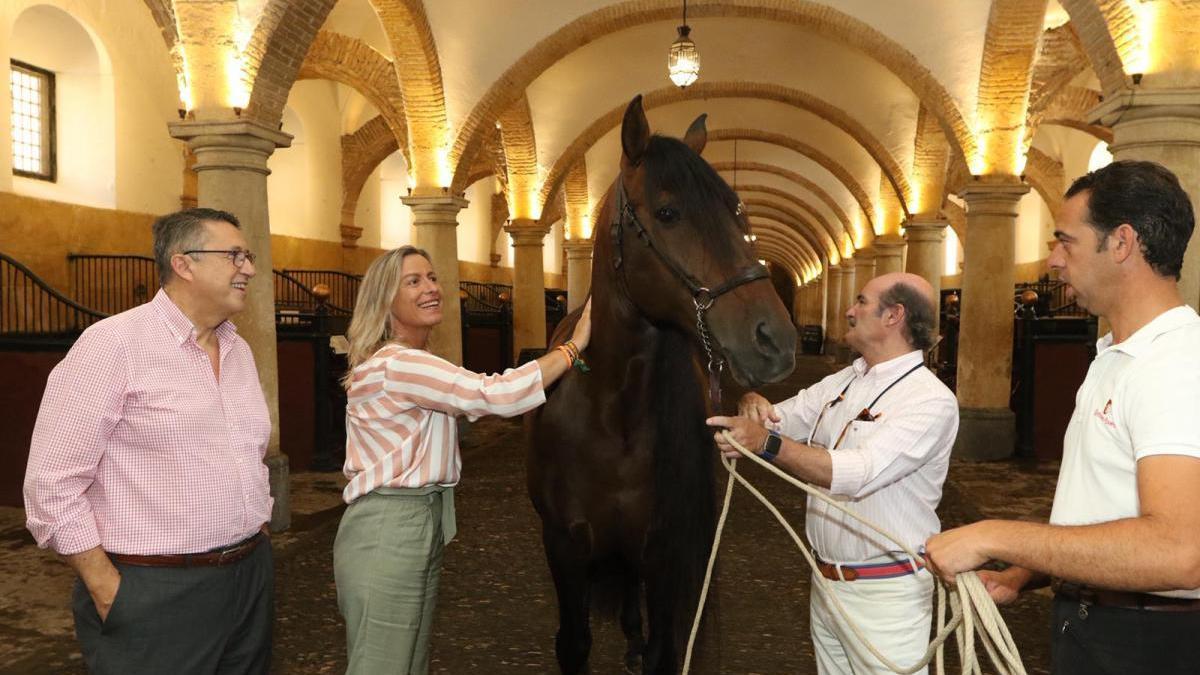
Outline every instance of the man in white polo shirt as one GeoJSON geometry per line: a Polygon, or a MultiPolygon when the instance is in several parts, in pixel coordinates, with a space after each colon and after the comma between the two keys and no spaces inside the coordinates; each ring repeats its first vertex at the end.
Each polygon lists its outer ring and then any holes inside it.
{"type": "Polygon", "coordinates": [[[1200,673],[1200,317],[1180,299],[1177,282],[1194,222],[1192,205],[1173,173],[1149,162],[1117,162],[1076,180],[1066,194],[1050,265],[1059,270],[1081,306],[1109,321],[1113,331],[1098,341],[1096,357],[1076,398],[1076,407],[1065,436],[1064,455],[1049,525],[1008,521],[984,521],[933,536],[926,544],[931,567],[946,580],[995,559],[1013,565],[1001,573],[980,572],[994,600],[1010,603],[1021,590],[1053,578],[1056,590],[1053,621],[1053,672],[1059,675],[1106,673],[1200,673]]]}

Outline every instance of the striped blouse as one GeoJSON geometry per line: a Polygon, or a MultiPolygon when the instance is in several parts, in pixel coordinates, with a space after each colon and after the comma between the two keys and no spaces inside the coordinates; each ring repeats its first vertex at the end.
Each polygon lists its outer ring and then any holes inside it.
{"type": "Polygon", "coordinates": [[[347,442],[344,472],[349,481],[342,495],[347,504],[379,487],[417,488],[435,485],[453,486],[460,480],[461,464],[455,417],[463,416],[472,421],[484,415],[514,416],[533,409],[545,401],[540,367],[534,361],[499,375],[479,375],[422,350],[389,343],[354,369],[348,395],[346,424],[347,442]]]}

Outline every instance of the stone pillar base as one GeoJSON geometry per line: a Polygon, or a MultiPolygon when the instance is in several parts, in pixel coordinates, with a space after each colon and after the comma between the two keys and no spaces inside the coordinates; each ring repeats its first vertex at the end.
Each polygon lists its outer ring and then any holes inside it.
{"type": "Polygon", "coordinates": [[[276,454],[265,457],[264,462],[268,468],[270,493],[274,499],[271,521],[269,527],[272,532],[279,532],[287,530],[290,526],[291,517],[290,506],[290,482],[289,461],[286,454],[276,454]]]}
{"type": "Polygon", "coordinates": [[[968,461],[992,461],[1010,458],[1014,455],[1016,439],[1015,415],[1009,408],[960,408],[960,425],[953,449],[953,456],[968,461]]]}

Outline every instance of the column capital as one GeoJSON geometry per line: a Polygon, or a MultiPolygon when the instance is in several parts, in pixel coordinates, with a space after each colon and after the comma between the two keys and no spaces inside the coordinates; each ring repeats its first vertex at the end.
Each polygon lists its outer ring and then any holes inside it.
{"type": "Polygon", "coordinates": [[[897,234],[885,234],[876,237],[871,246],[874,250],[877,257],[889,257],[901,255],[901,250],[906,244],[906,240],[901,236],[897,234]]]}
{"type": "Polygon", "coordinates": [[[213,122],[188,120],[168,124],[169,133],[174,138],[187,141],[189,149],[195,154],[196,160],[192,170],[199,172],[216,169],[252,171],[268,176],[267,160],[277,147],[290,147],[292,136],[256,121],[246,120],[213,122]]]}
{"type": "Polygon", "coordinates": [[[566,240],[563,244],[568,260],[584,260],[592,258],[593,246],[593,240],[583,238],[566,240]]]}
{"type": "Polygon", "coordinates": [[[542,246],[545,237],[550,231],[550,227],[544,225],[533,219],[514,219],[504,226],[505,231],[509,234],[514,246],[542,246]]]}
{"type": "Polygon", "coordinates": [[[457,226],[457,213],[468,205],[468,200],[462,197],[451,195],[425,195],[419,196],[410,195],[401,197],[401,202],[412,210],[414,215],[413,226],[457,226]]]}
{"type": "Polygon", "coordinates": [[[945,238],[945,230],[950,224],[948,220],[938,219],[922,219],[914,218],[904,222],[905,232],[904,238],[910,243],[919,242],[942,242],[945,238]]]}
{"type": "Polygon", "coordinates": [[[1115,138],[1109,147],[1113,155],[1143,146],[1200,146],[1200,88],[1138,88],[1118,91],[1088,113],[1088,121],[1112,127],[1115,138]]]}
{"type": "Polygon", "coordinates": [[[1030,186],[1015,177],[1008,176],[970,182],[961,190],[960,195],[967,204],[967,217],[984,215],[1016,218],[1017,214],[1017,207],[1021,198],[1030,191],[1030,186]]]}

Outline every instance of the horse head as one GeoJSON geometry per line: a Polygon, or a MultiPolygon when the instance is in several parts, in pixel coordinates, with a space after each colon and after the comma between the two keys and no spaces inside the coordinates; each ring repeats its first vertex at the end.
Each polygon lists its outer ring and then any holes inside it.
{"type": "Polygon", "coordinates": [[[650,322],[668,324],[691,334],[702,345],[711,345],[713,358],[727,361],[736,380],[748,388],[779,380],[793,370],[796,332],[784,307],[746,237],[750,230],[738,196],[700,155],[706,142],[705,114],[695,119],[682,140],[651,134],[639,95],[628,106],[623,120],[621,172],[614,187],[617,212],[608,231],[599,230],[597,240],[607,235],[608,258],[628,300],[650,322]]]}

